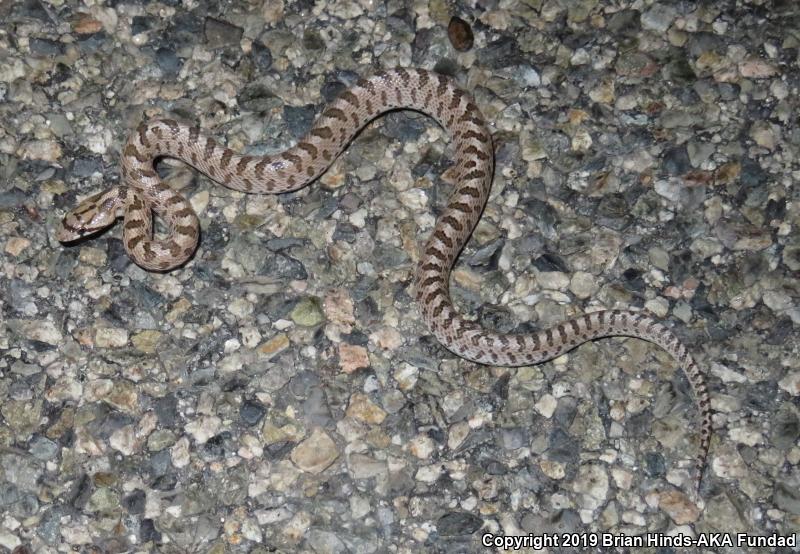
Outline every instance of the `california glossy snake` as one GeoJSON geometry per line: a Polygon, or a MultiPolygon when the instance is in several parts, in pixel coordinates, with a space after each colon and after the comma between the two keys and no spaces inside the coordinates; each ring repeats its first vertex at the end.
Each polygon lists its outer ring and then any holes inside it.
{"type": "Polygon", "coordinates": [[[365,124],[391,109],[412,109],[429,115],[448,131],[455,145],[455,164],[450,172],[456,187],[425,246],[415,272],[415,295],[426,323],[441,343],[458,356],[478,363],[505,366],[533,365],[555,358],[589,340],[610,336],[633,336],[655,343],[670,353],[682,367],[692,387],[701,418],[699,454],[696,463],[695,489],[699,486],[709,448],[712,426],[709,394],[704,375],[686,348],[669,329],[646,313],[623,310],[596,311],[532,334],[498,334],[460,316],[449,296],[450,270],[478,221],[489,196],[494,162],[491,136],[482,115],[470,95],[459,89],[451,79],[429,71],[414,69],[395,69],[362,79],[327,106],[307,135],[295,146],[279,154],[264,156],[241,156],[202,133],[199,129],[167,118],[143,122],[129,137],[122,153],[122,177],[126,186],[116,186],[89,198],[65,216],[57,236],[60,241],[69,242],[91,235],[112,224],[121,214],[124,218],[123,239],[126,251],[139,266],[152,270],[167,270],[182,264],[194,254],[199,238],[199,220],[187,200],[162,182],[152,167],[155,157],[168,156],[184,161],[226,187],[249,193],[280,193],[300,189],[321,176],[365,124]],[[164,219],[170,231],[164,239],[153,238],[152,210],[164,219]]]}

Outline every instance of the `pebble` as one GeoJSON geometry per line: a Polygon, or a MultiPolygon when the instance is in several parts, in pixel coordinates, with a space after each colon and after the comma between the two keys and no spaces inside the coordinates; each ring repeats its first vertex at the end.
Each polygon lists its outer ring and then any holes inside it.
{"type": "Polygon", "coordinates": [[[4,529],[0,529],[0,545],[10,551],[17,552],[19,553],[19,548],[24,548],[20,539],[10,531],[4,529]]]}
{"type": "Polygon", "coordinates": [[[11,237],[6,241],[5,250],[6,253],[16,257],[18,256],[27,250],[31,243],[31,241],[25,238],[19,237],[11,237]]]}
{"type": "Polygon", "coordinates": [[[465,52],[471,49],[474,43],[474,36],[472,30],[467,22],[460,18],[453,16],[449,22],[447,30],[449,39],[453,47],[458,51],[465,52]]]}
{"type": "Polygon", "coordinates": [[[541,460],[539,463],[539,467],[545,475],[551,479],[558,480],[564,479],[566,475],[566,467],[563,463],[547,460],[541,460]]]}
{"type": "Polygon", "coordinates": [[[176,435],[172,431],[166,430],[157,430],[147,437],[147,449],[153,452],[157,452],[172,447],[175,443],[177,439],[176,435]]]}
{"type": "Polygon", "coordinates": [[[379,348],[387,350],[394,350],[400,347],[403,343],[403,337],[401,333],[395,329],[390,327],[382,327],[370,334],[370,340],[376,344],[379,348]]]}
{"type": "Polygon", "coordinates": [[[783,390],[792,396],[800,396],[800,371],[790,371],[778,382],[778,386],[783,390]]]}
{"type": "Polygon", "coordinates": [[[333,323],[347,326],[355,324],[354,307],[353,301],[348,292],[342,289],[338,289],[327,293],[323,301],[323,307],[327,320],[333,323]]]}
{"type": "Polygon", "coordinates": [[[408,447],[411,454],[420,459],[429,459],[435,450],[435,446],[433,440],[426,435],[418,435],[410,441],[408,447]]]}
{"type": "Polygon", "coordinates": [[[757,121],[751,126],[750,135],[754,142],[759,146],[768,150],[773,150],[775,147],[775,137],[771,127],[768,123],[757,121]]]}
{"type": "Polygon", "coordinates": [[[372,424],[381,424],[388,414],[382,408],[373,402],[366,395],[359,393],[355,393],[351,397],[346,413],[347,416],[362,422],[372,424]]]}
{"type": "Polygon", "coordinates": [[[120,380],[108,383],[111,385],[108,389],[104,391],[103,400],[112,406],[124,412],[133,413],[137,411],[139,396],[132,382],[120,380]]]}
{"type": "Polygon", "coordinates": [[[584,504],[587,508],[592,509],[600,507],[604,503],[609,491],[609,485],[608,476],[605,470],[599,464],[585,464],[580,467],[573,486],[575,492],[584,496],[584,504]]]}
{"type": "Polygon", "coordinates": [[[295,324],[307,327],[313,327],[323,322],[325,317],[319,301],[315,298],[309,298],[307,297],[298,302],[290,314],[290,318],[295,324]]]}
{"type": "Polygon", "coordinates": [[[210,17],[206,17],[203,28],[206,43],[209,48],[218,48],[224,46],[238,44],[243,35],[243,29],[226,21],[210,17]]]}
{"type": "Polygon", "coordinates": [[[338,458],[339,454],[335,443],[322,429],[314,429],[307,438],[297,445],[291,452],[290,456],[293,463],[303,471],[315,474],[319,474],[326,469],[338,458]]]}
{"type": "Polygon", "coordinates": [[[352,373],[360,369],[369,367],[370,364],[367,350],[362,346],[346,344],[339,344],[339,362],[341,370],[345,373],[352,373]]]}
{"type": "Polygon", "coordinates": [[[483,523],[482,519],[468,512],[451,512],[441,516],[436,523],[436,527],[439,533],[443,536],[465,536],[470,535],[479,529],[483,523]]]}
{"type": "Polygon", "coordinates": [[[194,439],[199,444],[203,444],[217,434],[222,423],[222,421],[219,417],[213,416],[201,416],[200,418],[186,424],[185,429],[194,439]]]}
{"type": "Polygon", "coordinates": [[[131,337],[131,342],[136,349],[143,353],[152,354],[156,352],[159,343],[163,335],[161,332],[153,330],[145,330],[136,334],[131,337]]]}
{"type": "Polygon", "coordinates": [[[535,404],[535,408],[537,412],[545,418],[550,419],[553,415],[557,407],[557,400],[553,396],[549,394],[544,394],[535,404]]]}
{"type": "Polygon", "coordinates": [[[699,518],[701,512],[697,506],[689,499],[687,495],[679,491],[666,491],[659,494],[659,507],[665,511],[676,525],[683,525],[693,523],[699,518]]]}
{"type": "Polygon", "coordinates": [[[598,281],[594,275],[584,272],[576,272],[573,276],[570,282],[569,289],[579,298],[588,298],[594,296],[599,287],[598,281]]]}
{"type": "Polygon", "coordinates": [[[312,521],[309,512],[301,511],[294,515],[283,527],[281,532],[284,538],[291,543],[298,543],[303,537],[311,525],[312,521]]]}
{"type": "Polygon", "coordinates": [[[659,33],[665,33],[676,17],[676,10],[672,5],[665,3],[656,3],[641,15],[641,23],[643,28],[659,33]]]}
{"type": "Polygon", "coordinates": [[[22,159],[27,160],[38,160],[52,162],[56,162],[63,157],[63,152],[59,142],[49,140],[33,140],[22,144],[16,154],[22,159]]]}
{"type": "Polygon", "coordinates": [[[401,203],[408,208],[415,211],[419,211],[423,209],[427,206],[428,200],[427,194],[423,190],[414,188],[409,190],[403,191],[398,194],[398,197],[401,203]]]}
{"type": "Polygon", "coordinates": [[[771,64],[762,60],[756,59],[751,59],[740,63],[738,67],[739,72],[743,77],[747,78],[762,79],[774,76],[778,74],[778,70],[771,64]]]}
{"type": "MultiPolygon", "coordinates": [[[[385,478],[387,471],[386,462],[375,459],[369,456],[361,454],[352,454],[349,458],[348,463],[349,473],[356,479],[372,479],[378,477],[385,478]]],[[[424,468],[419,471],[425,471],[424,468]]]]}
{"type": "Polygon", "coordinates": [[[270,49],[260,41],[254,41],[251,46],[251,56],[257,68],[261,73],[265,73],[272,67],[273,59],[270,49]]]}
{"type": "Polygon", "coordinates": [[[261,344],[257,349],[259,353],[267,357],[272,357],[288,348],[291,343],[288,337],[285,333],[280,333],[261,344]]]}
{"type": "Polygon", "coordinates": [[[763,293],[762,299],[765,305],[773,311],[780,312],[788,309],[794,305],[793,299],[785,292],[783,291],[768,290],[763,293]]]}
{"type": "Polygon", "coordinates": [[[103,28],[102,23],[97,19],[87,14],[83,14],[72,21],[72,30],[78,34],[92,34],[100,32],[103,28]]]}
{"type": "Polygon", "coordinates": [[[395,370],[393,375],[400,389],[405,391],[410,390],[415,386],[419,378],[419,368],[407,363],[403,363],[395,370]]]}
{"type": "Polygon", "coordinates": [[[747,469],[746,464],[739,453],[731,448],[724,448],[714,458],[711,463],[714,474],[720,477],[732,479],[740,479],[747,478],[749,473],[747,469]]]}
{"type": "Polygon", "coordinates": [[[113,432],[109,438],[109,445],[123,455],[130,456],[136,452],[138,444],[136,440],[134,428],[129,425],[113,432]]]}
{"type": "Polygon", "coordinates": [[[119,328],[98,328],[95,333],[95,345],[102,348],[119,348],[127,345],[129,337],[127,330],[119,328]]]}
{"type": "Polygon", "coordinates": [[[42,342],[49,345],[58,346],[62,344],[63,336],[60,331],[56,328],[53,322],[42,320],[20,320],[10,319],[5,321],[10,329],[26,339],[42,342]]]}

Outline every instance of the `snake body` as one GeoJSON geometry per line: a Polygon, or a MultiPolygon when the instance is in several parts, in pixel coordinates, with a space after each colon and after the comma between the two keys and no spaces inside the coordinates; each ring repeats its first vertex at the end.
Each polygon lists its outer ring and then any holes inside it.
{"type": "Polygon", "coordinates": [[[455,147],[455,165],[449,172],[456,186],[422,251],[415,273],[415,293],[425,322],[441,343],[458,356],[483,364],[514,366],[537,364],[556,357],[591,339],[610,336],[633,336],[655,343],[671,354],[682,367],[693,390],[701,419],[699,454],[697,458],[695,487],[699,486],[709,447],[712,426],[709,394],[704,375],[684,345],[669,329],[646,313],[623,310],[596,311],[544,330],[525,334],[498,334],[462,317],[452,303],[449,293],[450,270],[478,221],[489,195],[494,163],[492,140],[483,117],[470,95],[445,76],[419,69],[394,69],[358,81],[324,109],[311,130],[293,148],[271,156],[241,156],[202,133],[200,129],[167,118],[144,122],[129,136],[122,153],[122,175],[125,185],[114,187],[87,199],[64,217],[58,233],[59,241],[69,242],[94,233],[113,223],[120,214],[124,216],[123,240],[126,251],[139,266],[152,270],[167,270],[185,262],[195,251],[199,235],[199,222],[188,201],[161,181],[153,168],[154,158],[167,155],[184,161],[226,187],[249,193],[282,193],[302,188],[326,171],[362,127],[382,113],[396,109],[412,109],[431,116],[448,131],[455,147]],[[164,239],[153,237],[152,210],[164,219],[170,231],[164,239]]]}

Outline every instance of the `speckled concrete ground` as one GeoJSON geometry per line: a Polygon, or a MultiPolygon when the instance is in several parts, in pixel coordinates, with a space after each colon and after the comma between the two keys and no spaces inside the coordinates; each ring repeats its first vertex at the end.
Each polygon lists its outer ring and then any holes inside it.
{"type": "Polygon", "coordinates": [[[0,1],[0,549],[28,552],[480,552],[482,536],[571,532],[620,534],[736,532],[790,536],[800,530],[800,307],[800,126],[798,122],[800,15],[793,1],[662,2],[518,0],[451,6],[440,0],[369,2],[86,2],[0,1]],[[415,259],[449,188],[438,181],[451,156],[445,134],[424,116],[396,112],[370,125],[319,183],[280,197],[247,196],[224,189],[177,162],[161,161],[157,170],[192,201],[204,226],[201,246],[189,265],[167,274],[147,273],[129,262],[115,229],[77,246],[63,247],[52,235],[60,216],[78,200],[118,180],[118,154],[127,132],[144,117],[168,115],[200,125],[231,147],[256,155],[281,150],[301,137],[325,103],[361,75],[393,66],[419,66],[450,74],[475,95],[494,132],[497,166],[492,199],[453,277],[453,297],[484,325],[504,331],[544,328],[566,317],[604,307],[645,308],[666,319],[707,370],[716,415],[709,467],[697,505],[689,496],[698,418],[686,379],[664,351],[634,338],[599,340],[541,366],[511,370],[478,366],[455,358],[435,341],[421,322],[409,290],[415,259]],[[474,47],[459,53],[465,34],[446,32],[452,15],[462,17],[474,34],[474,47]]]}

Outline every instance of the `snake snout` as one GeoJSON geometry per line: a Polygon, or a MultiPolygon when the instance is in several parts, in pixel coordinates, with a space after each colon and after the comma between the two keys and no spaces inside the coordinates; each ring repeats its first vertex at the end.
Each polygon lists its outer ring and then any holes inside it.
{"type": "Polygon", "coordinates": [[[75,226],[72,222],[69,214],[62,219],[56,230],[56,238],[59,242],[66,243],[73,242],[92,234],[99,229],[91,229],[81,226],[75,226]]]}
{"type": "Polygon", "coordinates": [[[55,234],[58,241],[64,243],[74,242],[97,233],[109,226],[115,219],[106,217],[101,214],[82,211],[76,209],[67,213],[63,218],[59,224],[55,234]]]}

